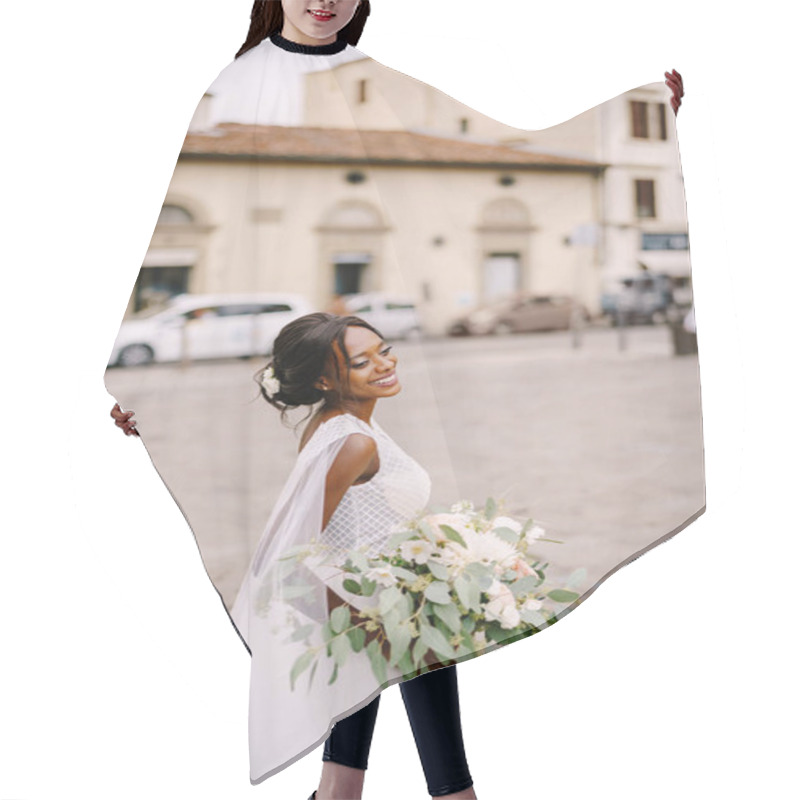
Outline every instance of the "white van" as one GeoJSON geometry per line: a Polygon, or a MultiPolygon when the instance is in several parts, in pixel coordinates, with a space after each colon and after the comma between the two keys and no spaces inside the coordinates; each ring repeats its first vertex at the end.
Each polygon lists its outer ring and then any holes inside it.
{"type": "Polygon", "coordinates": [[[345,301],[348,313],[361,318],[376,328],[387,339],[409,339],[418,338],[422,332],[422,327],[414,301],[408,298],[394,296],[382,293],[370,293],[346,296],[345,301]]]}
{"type": "Polygon", "coordinates": [[[192,295],[184,294],[176,297],[164,308],[143,312],[123,321],[109,359],[109,366],[137,366],[153,362],[188,361],[232,357],[267,356],[279,331],[289,322],[312,311],[304,297],[287,294],[220,294],[192,295]]]}

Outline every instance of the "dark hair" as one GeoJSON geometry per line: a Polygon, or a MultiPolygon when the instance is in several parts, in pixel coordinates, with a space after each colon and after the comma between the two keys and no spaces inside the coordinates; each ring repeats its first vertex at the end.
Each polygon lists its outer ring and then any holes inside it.
{"type": "MultiPolygon", "coordinates": [[[[280,0],[255,0],[250,17],[251,21],[249,30],[245,41],[236,54],[235,59],[259,44],[265,39],[276,33],[281,33],[284,22],[283,10],[280,0]]],[[[337,39],[345,39],[348,44],[355,46],[359,40],[370,12],[370,5],[369,0],[361,0],[351,21],[338,32],[337,39]]]]}
{"type": "MultiPolygon", "coordinates": [[[[332,362],[340,380],[339,367],[333,346],[337,345],[346,359],[345,334],[348,327],[363,327],[383,338],[380,332],[361,318],[354,316],[340,316],[328,313],[316,312],[296,319],[286,325],[279,333],[275,340],[271,359],[254,377],[259,384],[262,397],[280,411],[285,422],[287,410],[304,406],[312,406],[325,399],[325,393],[314,385],[325,372],[327,365],[332,362]],[[280,390],[271,396],[261,383],[264,373],[271,367],[280,385],[280,390]]],[[[349,363],[347,369],[349,375],[349,363]]]]}

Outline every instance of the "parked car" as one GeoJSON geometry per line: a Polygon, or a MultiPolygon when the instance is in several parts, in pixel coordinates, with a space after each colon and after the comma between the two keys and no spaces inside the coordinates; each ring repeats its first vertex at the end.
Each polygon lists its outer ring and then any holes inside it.
{"type": "Polygon", "coordinates": [[[601,312],[610,318],[613,324],[617,324],[621,314],[625,315],[626,323],[661,323],[667,320],[667,311],[676,301],[674,294],[675,288],[675,278],[666,274],[643,273],[621,279],[612,290],[601,295],[601,312]]]}
{"type": "Polygon", "coordinates": [[[422,326],[414,300],[382,293],[367,293],[347,296],[344,301],[348,313],[360,317],[380,331],[382,335],[388,339],[405,339],[419,337],[422,333],[422,326]]]}
{"type": "Polygon", "coordinates": [[[123,322],[109,358],[109,365],[130,366],[187,359],[194,360],[229,357],[265,356],[270,353],[274,339],[282,327],[290,321],[311,311],[309,304],[301,296],[285,294],[224,294],[186,295],[174,297],[165,308],[144,311],[123,322]]]}
{"type": "Polygon", "coordinates": [[[589,320],[589,313],[584,306],[568,296],[557,296],[520,295],[481,306],[452,322],[448,329],[449,335],[501,334],[523,332],[569,329],[576,318],[582,321],[589,320]]]}

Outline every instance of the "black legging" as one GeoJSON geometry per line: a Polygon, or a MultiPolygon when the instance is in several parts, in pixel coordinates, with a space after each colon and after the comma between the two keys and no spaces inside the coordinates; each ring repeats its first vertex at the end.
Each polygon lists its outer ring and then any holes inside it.
{"type": "MultiPolygon", "coordinates": [[[[422,765],[430,795],[436,797],[467,789],[473,785],[466,759],[461,728],[456,669],[452,666],[435,670],[413,679],[402,682],[400,688],[422,765]]],[[[380,699],[380,695],[365,707],[335,724],[324,746],[323,761],[329,761],[366,771],[371,743],[380,699]]]]}

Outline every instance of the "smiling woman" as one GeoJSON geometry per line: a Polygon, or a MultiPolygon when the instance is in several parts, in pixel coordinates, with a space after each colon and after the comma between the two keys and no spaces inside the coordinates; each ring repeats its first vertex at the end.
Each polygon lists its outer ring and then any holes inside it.
{"type": "MultiPolygon", "coordinates": [[[[409,670],[398,668],[397,635],[386,639],[360,617],[368,583],[392,586],[397,582],[392,569],[378,563],[367,569],[360,585],[350,578],[352,559],[380,558],[395,534],[425,509],[431,495],[429,474],[390,438],[372,417],[378,399],[396,396],[402,390],[396,371],[398,360],[377,330],[357,317],[318,313],[305,316],[287,325],[276,338],[272,359],[257,375],[263,397],[284,416],[289,410],[303,406],[317,407],[303,431],[297,463],[272,513],[233,606],[232,618],[251,651],[254,694],[259,701],[251,705],[251,759],[264,767],[290,757],[323,731],[320,704],[339,720],[326,742],[320,797],[360,797],[382,685],[409,670]],[[324,684],[313,684],[313,672],[306,693],[295,688],[299,676],[315,659],[314,671],[321,662],[314,654],[322,636],[337,653],[333,664],[321,663],[329,678],[324,684]],[[353,714],[341,714],[365,695],[372,701],[353,714]],[[304,555],[297,563],[302,578],[283,566],[299,553],[304,555]],[[273,719],[292,719],[295,736],[273,719]],[[338,691],[319,689],[333,683],[338,691]],[[286,641],[287,626],[295,632],[286,641]],[[292,691],[286,692],[287,675],[292,691]]],[[[474,798],[461,735],[455,667],[436,673],[428,672],[401,689],[432,796],[474,798]]]]}

